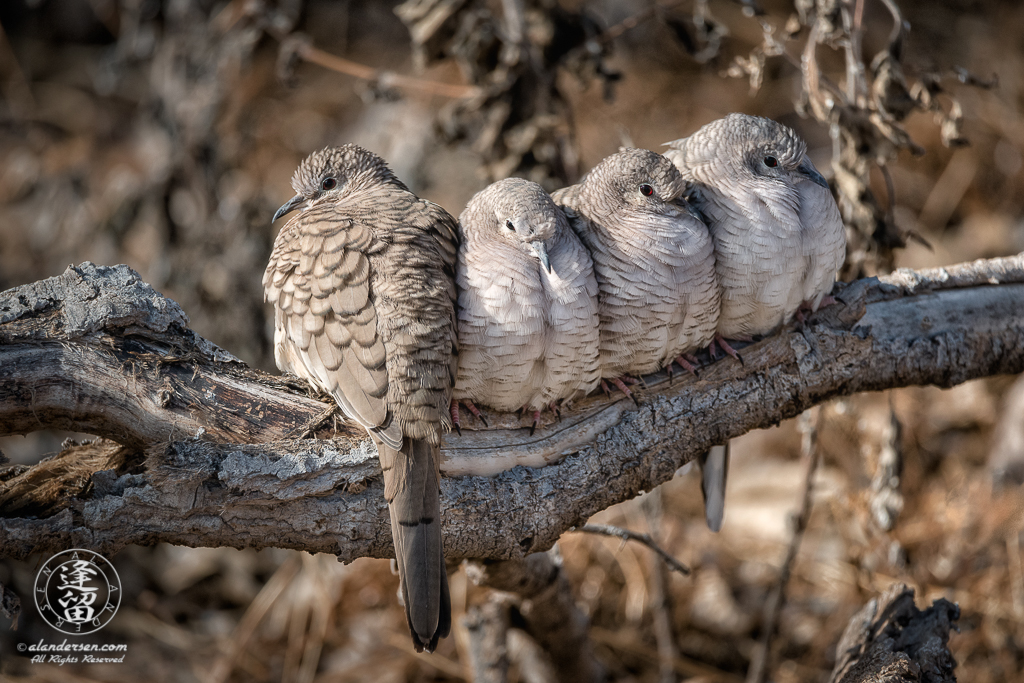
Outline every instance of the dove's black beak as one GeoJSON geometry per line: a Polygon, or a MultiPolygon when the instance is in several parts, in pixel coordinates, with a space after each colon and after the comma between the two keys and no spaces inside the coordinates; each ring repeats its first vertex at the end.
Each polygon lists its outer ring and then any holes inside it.
{"type": "Polygon", "coordinates": [[[292,198],[278,209],[274,215],[272,223],[277,221],[280,218],[298,208],[307,200],[303,195],[299,194],[292,198]]]}
{"type": "Polygon", "coordinates": [[[829,190],[828,182],[817,170],[809,159],[806,156],[797,168],[798,172],[813,182],[829,190]]]}
{"type": "Polygon", "coordinates": [[[681,196],[673,202],[681,211],[686,213],[701,222],[706,222],[703,216],[685,196],[681,196]]]}
{"type": "Polygon", "coordinates": [[[552,273],[552,268],[546,249],[546,247],[543,241],[537,241],[530,244],[538,257],[542,265],[548,273],[552,273]]]}

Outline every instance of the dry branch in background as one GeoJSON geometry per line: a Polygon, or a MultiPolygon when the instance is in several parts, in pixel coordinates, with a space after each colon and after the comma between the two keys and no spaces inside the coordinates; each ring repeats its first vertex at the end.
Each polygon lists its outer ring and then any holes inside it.
{"type": "Polygon", "coordinates": [[[801,457],[803,469],[800,511],[792,518],[792,535],[775,584],[765,604],[761,640],[754,651],[746,678],[747,683],[762,683],[771,668],[772,644],[786,600],[786,591],[801,542],[810,520],[812,504],[813,480],[821,459],[817,444],[817,433],[821,418],[820,408],[804,412],[798,419],[798,428],[801,433],[801,457]]]}
{"type": "MultiPolygon", "coordinates": [[[[763,39],[745,54],[734,55],[723,75],[748,79],[753,92],[759,90],[765,82],[770,60],[786,60],[801,75],[802,91],[794,104],[797,113],[810,116],[829,129],[833,144],[833,184],[848,236],[847,260],[842,273],[844,280],[893,270],[896,250],[912,238],[929,245],[919,234],[897,227],[894,214],[896,202],[889,166],[902,151],[921,156],[926,151],[913,140],[903,124],[913,112],[932,115],[943,145],[952,149],[970,144],[962,133],[964,114],[953,84],[985,89],[997,87],[997,78],[981,79],[961,67],[910,74],[904,66],[904,48],[910,28],[894,0],[881,0],[892,22],[887,35],[866,36],[864,0],[797,0],[791,16],[770,16],[751,0],[744,2],[744,16],[759,23],[763,39]],[[844,70],[831,79],[819,57],[828,50],[841,54],[844,70]],[[872,188],[872,169],[878,169],[887,191],[880,199],[872,188]],[[872,56],[864,54],[866,43],[885,45],[872,56]]],[[[708,2],[696,2],[677,9],[670,4],[655,14],[670,27],[682,46],[696,61],[703,63],[722,58],[731,29],[711,15],[708,2]]],[[[929,214],[932,223],[943,223],[929,214]]]]}
{"type": "Polygon", "coordinates": [[[506,601],[494,597],[481,605],[475,605],[469,609],[463,623],[468,633],[470,661],[473,673],[473,680],[478,683],[502,683],[508,679],[509,662],[507,638],[509,629],[509,607],[506,601]]]}
{"type": "Polygon", "coordinates": [[[516,613],[523,629],[550,657],[550,664],[559,682],[594,683],[605,680],[607,673],[599,660],[595,658],[592,644],[588,637],[589,620],[576,604],[570,584],[562,569],[555,550],[548,553],[534,553],[525,558],[490,563],[475,561],[466,563],[467,574],[475,584],[514,594],[518,597],[516,613]]]}
{"type": "Polygon", "coordinates": [[[608,45],[600,40],[600,27],[584,6],[566,10],[561,4],[535,0],[503,0],[499,3],[479,3],[460,0],[408,0],[395,8],[395,12],[409,29],[414,58],[420,66],[442,59],[450,59],[458,66],[465,80],[475,86],[476,95],[447,104],[439,116],[440,129],[449,141],[471,140],[473,149],[482,159],[480,171],[490,182],[513,175],[530,178],[550,191],[578,180],[578,147],[569,106],[556,81],[559,71],[563,69],[584,83],[600,78],[608,89],[620,76],[607,65],[608,45]]]}
{"type": "Polygon", "coordinates": [[[955,683],[954,669],[957,664],[947,645],[951,628],[955,627],[961,612],[956,605],[940,598],[924,611],[917,610],[914,601],[914,591],[903,584],[894,584],[879,598],[872,600],[851,619],[836,649],[837,661],[829,683],[886,683],[892,681],[931,683],[955,683]]]}
{"type": "MultiPolygon", "coordinates": [[[[11,559],[78,546],[109,554],[127,545],[169,542],[188,546],[281,547],[336,554],[341,560],[392,555],[389,522],[375,450],[362,434],[317,441],[284,436],[309,434],[328,421],[327,404],[314,401],[288,383],[248,368],[186,329],[182,310],[147,286],[128,267],[99,267],[86,263],[58,277],[0,293],[0,434],[18,434],[49,427],[72,428],[117,441],[87,444],[91,457],[79,461],[76,446],[29,469],[18,465],[0,472],[0,552],[11,559]],[[50,360],[26,366],[19,360],[32,352],[50,360]],[[100,359],[112,355],[95,373],[82,359],[100,359]],[[191,377],[206,384],[202,392],[189,391],[191,377]]],[[[745,366],[728,359],[703,368],[700,379],[648,376],[637,408],[625,399],[588,398],[531,437],[514,416],[494,415],[490,427],[447,438],[442,489],[447,554],[452,558],[511,559],[550,548],[560,535],[597,512],[669,480],[680,466],[715,443],[781,421],[834,396],[912,385],[952,386],[972,378],[1024,371],[1024,255],[919,272],[901,270],[885,278],[860,280],[836,292],[843,303],[819,312],[803,330],[789,327],[744,349],[745,366]]]]}

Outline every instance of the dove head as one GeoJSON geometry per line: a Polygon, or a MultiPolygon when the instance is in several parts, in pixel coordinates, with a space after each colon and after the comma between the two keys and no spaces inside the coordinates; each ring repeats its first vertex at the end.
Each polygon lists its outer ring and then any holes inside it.
{"type": "Polygon", "coordinates": [[[560,209],[542,187],[536,183],[518,178],[509,178],[495,182],[473,197],[460,217],[460,223],[467,234],[485,235],[489,238],[507,241],[538,260],[547,271],[552,272],[548,254],[548,247],[565,219],[560,209]]]}
{"type": "Polygon", "coordinates": [[[297,194],[276,212],[273,221],[296,209],[304,208],[323,201],[335,201],[357,190],[376,185],[393,184],[404,187],[381,157],[357,145],[350,143],[339,147],[328,147],[311,154],[302,161],[291,179],[291,185],[297,194]]]}
{"type": "Polygon", "coordinates": [[[734,113],[706,125],[685,141],[685,165],[692,166],[707,164],[718,171],[713,176],[728,179],[730,183],[754,188],[768,184],[780,184],[792,186],[805,182],[812,182],[827,189],[827,183],[808,158],[804,141],[790,128],[770,119],[734,113]]]}
{"type": "Polygon", "coordinates": [[[586,195],[587,206],[612,214],[625,211],[630,213],[675,215],[684,210],[681,199],[685,188],[683,179],[673,164],[665,157],[652,151],[633,148],[625,148],[603,160],[584,178],[582,194],[586,195]]]}

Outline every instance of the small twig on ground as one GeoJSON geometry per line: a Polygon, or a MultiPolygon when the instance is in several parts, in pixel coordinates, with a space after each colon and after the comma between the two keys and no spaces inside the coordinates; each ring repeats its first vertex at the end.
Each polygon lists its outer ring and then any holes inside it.
{"type": "MultiPolygon", "coordinates": [[[[638,637],[635,631],[613,631],[594,626],[591,630],[591,635],[594,641],[615,651],[624,653],[650,663],[659,662],[659,656],[656,650],[645,643],[638,637]]],[[[678,655],[673,662],[673,667],[676,674],[686,678],[696,678],[717,683],[740,683],[743,679],[736,675],[683,655],[678,655]]]]}
{"type": "Polygon", "coordinates": [[[216,663],[208,680],[214,683],[221,683],[229,679],[239,657],[243,652],[257,628],[277,600],[301,569],[301,562],[294,557],[282,564],[270,578],[253,601],[237,624],[229,642],[227,653],[216,663]]]}
{"type": "Polygon", "coordinates": [[[685,575],[690,575],[691,571],[687,566],[677,560],[662,548],[648,535],[609,525],[595,524],[588,524],[575,529],[576,532],[588,533],[619,538],[624,542],[631,540],[636,541],[645,545],[662,557],[671,569],[685,575]]]}
{"type": "MultiPolygon", "coordinates": [[[[659,680],[663,683],[674,683],[677,679],[674,664],[679,655],[672,626],[672,602],[667,583],[667,576],[660,560],[650,555],[650,598],[653,622],[659,661],[659,680]]],[[[642,507],[646,516],[648,527],[652,534],[658,535],[663,512],[662,503],[662,488],[658,487],[645,497],[642,507]]]]}
{"type": "Polygon", "coordinates": [[[813,485],[813,480],[819,461],[817,442],[820,413],[820,408],[814,408],[801,414],[798,420],[798,428],[802,435],[801,450],[801,458],[804,469],[804,476],[800,511],[794,520],[793,534],[775,586],[765,606],[761,641],[755,650],[748,671],[746,683],[763,683],[768,669],[771,644],[785,600],[785,592],[799,548],[810,517],[812,502],[811,496],[813,485]]]}

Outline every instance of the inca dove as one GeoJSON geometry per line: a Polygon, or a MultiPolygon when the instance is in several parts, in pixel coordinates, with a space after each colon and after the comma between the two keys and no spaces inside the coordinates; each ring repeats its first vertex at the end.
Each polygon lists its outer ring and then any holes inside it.
{"type": "MultiPolygon", "coordinates": [[[[845,234],[841,217],[827,184],[806,155],[805,143],[791,129],[769,119],[741,114],[731,114],[701,128],[690,137],[672,142],[666,156],[673,161],[687,182],[690,202],[702,213],[714,239],[716,264],[722,290],[721,314],[716,335],[723,347],[735,355],[725,340],[767,333],[795,315],[802,305],[815,311],[832,287],[845,256],[845,234]]],[[[721,526],[728,448],[705,455],[701,460],[708,525],[716,531],[721,526]]]]}
{"type": "Polygon", "coordinates": [[[569,227],[564,214],[539,184],[516,178],[496,182],[474,196],[458,220],[461,232],[458,263],[460,364],[453,396],[456,401],[466,399],[508,412],[527,407],[534,412],[534,427],[542,410],[562,400],[588,393],[599,384],[598,348],[597,287],[590,255],[569,227]]]}
{"type": "Polygon", "coordinates": [[[690,137],[672,142],[666,156],[673,161],[686,181],[690,201],[704,216],[714,240],[717,269],[723,293],[718,333],[727,339],[767,333],[792,318],[804,302],[814,311],[831,289],[845,256],[845,234],[840,214],[827,184],[807,157],[805,144],[791,129],[769,119],[741,114],[731,114],[703,127],[690,137]]]}
{"type": "Polygon", "coordinates": [[[440,445],[443,432],[450,427],[448,410],[457,362],[454,271],[457,243],[455,220],[440,207],[415,197],[378,156],[350,144],[313,153],[302,162],[291,180],[297,195],[278,210],[274,220],[293,210],[304,209],[280,230],[263,280],[267,299],[275,305],[275,354],[278,367],[302,377],[332,394],[346,415],[364,427],[376,443],[380,457],[406,611],[416,650],[431,650],[450,630],[450,603],[440,529],[439,490],[440,445]]]}
{"type": "Polygon", "coordinates": [[[601,372],[604,377],[647,374],[669,367],[674,360],[691,367],[680,355],[709,344],[718,323],[720,294],[716,279],[712,243],[706,226],[692,215],[682,196],[684,183],[669,159],[653,152],[639,149],[624,149],[600,162],[579,184],[557,191],[552,197],[565,208],[571,225],[592,254],[599,290],[601,372]]]}

